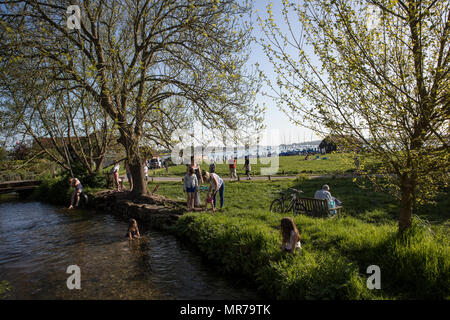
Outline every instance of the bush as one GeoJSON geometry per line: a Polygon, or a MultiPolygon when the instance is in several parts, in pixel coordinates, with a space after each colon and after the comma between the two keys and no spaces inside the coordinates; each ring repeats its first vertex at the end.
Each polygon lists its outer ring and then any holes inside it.
{"type": "Polygon", "coordinates": [[[271,298],[288,299],[355,299],[371,297],[362,277],[358,275],[358,266],[339,255],[336,251],[302,252],[292,256],[281,251],[280,247],[281,239],[279,232],[261,223],[248,224],[242,219],[221,216],[217,215],[213,216],[206,214],[181,216],[177,224],[177,232],[189,238],[205,255],[209,260],[221,265],[225,272],[243,275],[248,279],[258,284],[259,289],[271,298]]]}
{"type": "Polygon", "coordinates": [[[72,171],[75,177],[79,179],[83,186],[83,187],[98,188],[105,188],[107,185],[106,177],[104,173],[98,172],[90,173],[83,167],[81,163],[76,161],[72,165],[72,171]]]}
{"type": "Polygon", "coordinates": [[[11,289],[11,288],[10,284],[6,281],[0,281],[0,299],[5,299],[9,296],[9,292],[11,289]]]}
{"type": "Polygon", "coordinates": [[[44,179],[39,187],[35,189],[32,195],[33,199],[57,205],[63,205],[67,204],[70,199],[71,195],[71,191],[68,184],[68,176],[63,176],[56,179],[44,179]]]}
{"type": "Polygon", "coordinates": [[[179,234],[188,237],[208,259],[220,265],[223,271],[241,275],[258,285],[259,289],[269,298],[288,299],[363,299],[398,298],[421,299],[426,298],[443,299],[448,297],[450,280],[450,249],[448,245],[449,239],[444,230],[432,229],[422,220],[414,219],[413,227],[402,235],[397,234],[395,223],[379,225],[370,224],[352,217],[337,219],[316,219],[305,216],[296,216],[294,220],[300,231],[303,250],[293,256],[280,251],[281,237],[279,230],[279,215],[260,210],[237,210],[212,215],[205,213],[183,215],[177,222],[176,229],[179,234]],[[382,290],[370,290],[366,288],[367,270],[368,265],[378,265],[381,270],[381,282],[382,290]]]}
{"type": "Polygon", "coordinates": [[[88,174],[82,175],[79,178],[84,188],[84,186],[91,188],[105,188],[107,187],[107,183],[105,174],[99,173],[94,173],[90,174],[86,173],[88,174]]]}
{"type": "Polygon", "coordinates": [[[279,282],[279,292],[276,298],[283,299],[362,299],[373,298],[370,290],[366,288],[365,279],[358,274],[358,267],[339,254],[334,250],[327,252],[322,251],[316,252],[303,250],[303,252],[294,256],[286,256],[286,258],[278,262],[271,264],[275,274],[275,281],[279,282]]]}

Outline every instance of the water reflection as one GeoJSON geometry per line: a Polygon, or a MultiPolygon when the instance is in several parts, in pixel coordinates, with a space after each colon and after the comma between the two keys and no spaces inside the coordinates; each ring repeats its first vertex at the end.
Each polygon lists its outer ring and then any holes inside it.
{"type": "Polygon", "coordinates": [[[7,280],[11,286],[10,299],[256,299],[255,293],[234,284],[206,266],[199,257],[172,236],[151,230],[142,230],[143,238],[130,242],[125,237],[127,223],[111,216],[90,211],[69,211],[36,202],[16,203],[18,202],[0,203],[0,280],[7,280]],[[70,265],[78,265],[81,269],[81,290],[68,290],[66,286],[67,275],[66,268],[70,265]]]}

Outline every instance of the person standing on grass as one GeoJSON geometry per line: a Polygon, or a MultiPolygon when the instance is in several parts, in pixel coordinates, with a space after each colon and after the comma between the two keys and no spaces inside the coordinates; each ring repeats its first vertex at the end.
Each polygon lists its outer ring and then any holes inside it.
{"type": "Polygon", "coordinates": [[[148,167],[146,163],[146,162],[145,160],[143,166],[145,177],[145,181],[148,181],[148,167]]]}
{"type": "Polygon", "coordinates": [[[214,212],[217,207],[216,202],[216,196],[217,192],[219,192],[220,198],[220,207],[222,210],[224,203],[224,191],[225,185],[223,179],[219,177],[216,173],[205,173],[205,181],[209,181],[210,182],[210,186],[208,192],[212,192],[213,197],[214,201],[214,212]]]}
{"type": "Polygon", "coordinates": [[[216,164],[214,161],[210,164],[209,168],[209,172],[214,173],[216,172],[216,164]]]}
{"type": "Polygon", "coordinates": [[[298,230],[292,218],[288,217],[281,218],[281,224],[282,244],[281,249],[286,252],[290,252],[290,253],[294,254],[296,248],[301,249],[300,235],[298,230]]]}
{"type": "Polygon", "coordinates": [[[133,181],[131,172],[128,160],[125,161],[125,166],[127,178],[130,185],[130,191],[132,191],[133,187],[133,181]]]}
{"type": "Polygon", "coordinates": [[[168,173],[168,160],[167,158],[164,162],[164,166],[166,170],[166,173],[168,173]]]}
{"type": "Polygon", "coordinates": [[[229,160],[230,179],[237,179],[236,170],[236,158],[232,159],[229,160]]]}
{"type": "MultiPolygon", "coordinates": [[[[201,172],[201,169],[199,164],[195,163],[195,159],[194,156],[191,156],[191,160],[190,165],[189,165],[187,170],[189,170],[189,168],[192,168],[193,169],[198,181],[199,185],[200,185],[204,182],[203,179],[201,172]]],[[[200,191],[198,187],[194,195],[194,206],[197,207],[201,207],[200,191]]]]}
{"type": "Polygon", "coordinates": [[[251,173],[251,165],[249,160],[249,156],[245,156],[245,162],[244,167],[245,171],[245,175],[247,175],[247,180],[251,180],[250,171],[251,173]]]}
{"type": "Polygon", "coordinates": [[[114,191],[119,192],[120,190],[119,173],[120,165],[118,161],[114,166],[111,171],[113,173],[114,181],[116,186],[116,190],[114,191]]]}
{"type": "Polygon", "coordinates": [[[190,211],[194,210],[194,196],[199,187],[198,180],[194,170],[192,167],[190,167],[184,178],[184,183],[183,188],[184,190],[187,194],[187,210],[190,211]]]}

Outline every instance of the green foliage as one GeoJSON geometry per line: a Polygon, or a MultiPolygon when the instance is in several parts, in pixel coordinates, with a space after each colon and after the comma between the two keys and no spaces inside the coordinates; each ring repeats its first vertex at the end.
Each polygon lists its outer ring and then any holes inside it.
{"type": "Polygon", "coordinates": [[[7,180],[23,180],[30,179],[30,177],[42,177],[51,175],[51,161],[41,158],[37,158],[32,161],[28,162],[21,160],[8,160],[0,161],[0,179],[7,180]]]}
{"type": "Polygon", "coordinates": [[[0,161],[3,161],[7,159],[8,154],[5,148],[1,147],[0,148],[0,161]]]}
{"type": "Polygon", "coordinates": [[[0,299],[5,299],[7,298],[9,294],[8,293],[11,289],[11,287],[7,281],[0,281],[0,299]]]}
{"type": "MultiPolygon", "coordinates": [[[[56,205],[69,205],[71,197],[74,189],[70,187],[68,181],[69,177],[68,175],[64,175],[58,177],[54,179],[50,178],[44,178],[40,186],[33,191],[32,198],[38,201],[42,201],[56,205]]],[[[102,189],[103,187],[103,181],[104,179],[101,174],[93,174],[91,175],[87,175],[82,178],[87,180],[80,180],[83,186],[83,191],[90,199],[94,193],[102,189]],[[89,180],[89,178],[93,179],[94,183],[89,180]],[[98,178],[98,182],[94,181],[98,178]]]]}
{"type": "Polygon", "coordinates": [[[358,274],[358,266],[350,262],[335,250],[312,252],[305,251],[292,257],[288,256],[284,259],[277,263],[272,264],[276,281],[278,281],[280,290],[277,298],[284,299],[365,299],[374,297],[365,285],[365,281],[362,276],[358,274]]]}
{"type": "Polygon", "coordinates": [[[196,244],[205,257],[217,264],[226,272],[242,275],[257,284],[261,291],[272,298],[285,299],[369,299],[389,297],[394,298],[445,298],[448,293],[449,284],[450,252],[447,245],[449,237],[443,233],[431,233],[414,227],[408,235],[398,236],[394,224],[376,226],[351,217],[339,219],[316,219],[304,216],[294,217],[301,234],[303,250],[293,256],[280,251],[281,237],[278,227],[281,216],[267,212],[248,211],[241,212],[211,214],[207,213],[183,215],[177,223],[177,232],[196,244]],[[368,291],[365,282],[368,276],[365,272],[368,266],[374,264],[381,267],[382,291],[368,291]]]}
{"type": "Polygon", "coordinates": [[[41,201],[57,205],[66,205],[70,202],[71,192],[68,182],[68,176],[64,176],[54,179],[44,179],[39,187],[33,191],[32,198],[41,201]]]}
{"type": "MultiPolygon", "coordinates": [[[[223,211],[214,213],[193,213],[182,216],[176,226],[177,232],[191,240],[207,258],[220,266],[224,271],[241,275],[254,282],[267,297],[281,299],[431,299],[442,299],[448,296],[450,281],[450,255],[448,226],[439,222],[448,220],[448,202],[438,201],[437,207],[427,207],[429,223],[420,217],[414,217],[412,229],[401,235],[396,231],[395,199],[376,192],[371,189],[361,189],[349,179],[322,180],[318,179],[295,180],[226,182],[226,206],[223,211]],[[282,216],[268,211],[271,199],[270,194],[277,190],[300,185],[307,197],[324,183],[328,183],[333,193],[344,201],[344,217],[337,219],[320,219],[299,215],[294,220],[300,232],[303,250],[293,256],[280,251],[281,239],[279,224],[282,216]],[[371,265],[378,265],[381,270],[381,290],[368,290],[366,286],[366,268],[371,265]]],[[[184,197],[179,183],[160,183],[159,192],[172,197],[184,197]]]]}
{"type": "Polygon", "coordinates": [[[94,188],[104,188],[107,186],[106,177],[104,173],[100,172],[89,173],[85,168],[80,162],[75,161],[72,165],[72,171],[75,177],[79,179],[83,186],[94,188]]]}
{"type": "Polygon", "coordinates": [[[441,18],[443,12],[448,12],[448,1],[438,1],[428,0],[403,2],[386,0],[368,1],[343,0],[339,1],[305,0],[301,2],[285,0],[280,6],[282,19],[275,19],[271,3],[266,6],[266,15],[257,17],[264,36],[258,39],[274,69],[276,80],[268,78],[261,70],[260,75],[265,79],[282,110],[297,124],[308,127],[319,134],[328,133],[338,140],[344,150],[360,150],[363,140],[365,149],[377,156],[379,164],[373,165],[362,163],[358,171],[367,175],[378,188],[402,200],[403,206],[399,220],[399,230],[403,231],[410,227],[412,214],[415,206],[424,204],[435,198],[442,188],[448,187],[450,162],[448,120],[448,85],[450,78],[448,35],[449,24],[441,18]]]}

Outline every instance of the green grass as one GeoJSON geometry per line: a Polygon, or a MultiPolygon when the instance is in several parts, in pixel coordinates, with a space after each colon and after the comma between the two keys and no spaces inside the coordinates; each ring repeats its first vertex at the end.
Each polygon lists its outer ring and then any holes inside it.
{"type": "MultiPolygon", "coordinates": [[[[446,194],[441,196],[437,206],[430,206],[420,209],[426,214],[414,219],[413,229],[401,237],[397,232],[397,220],[398,204],[393,198],[369,189],[360,189],[349,179],[299,179],[293,180],[225,182],[225,210],[215,213],[203,212],[186,214],[179,219],[176,228],[179,235],[189,238],[209,260],[219,265],[224,271],[242,275],[257,285],[267,297],[283,299],[381,299],[450,298],[450,258],[448,220],[450,212],[446,194]],[[276,191],[294,187],[302,189],[308,197],[324,183],[329,183],[333,195],[344,201],[343,217],[336,219],[321,219],[298,215],[294,220],[301,233],[303,251],[292,256],[280,251],[281,239],[279,225],[282,215],[271,213],[268,209],[276,191]],[[374,264],[380,266],[382,290],[370,290],[366,288],[367,267],[374,264]]],[[[175,183],[159,183],[158,193],[174,198],[184,198],[180,181],[175,183]]]]}
{"type": "Polygon", "coordinates": [[[4,281],[0,281],[0,299],[5,299],[9,296],[9,292],[11,289],[11,288],[10,284],[6,281],[2,280],[4,281]]]}
{"type": "MultiPolygon", "coordinates": [[[[394,223],[398,217],[399,207],[398,202],[390,196],[370,189],[363,189],[357,186],[350,178],[328,179],[300,179],[290,179],[247,181],[233,182],[226,181],[225,188],[225,206],[224,213],[244,209],[269,209],[271,201],[277,196],[277,192],[286,190],[291,187],[302,190],[305,197],[313,197],[316,190],[320,189],[323,184],[329,184],[332,195],[344,202],[343,215],[356,217],[363,221],[377,223],[394,223]]],[[[431,205],[421,208],[421,216],[435,224],[447,223],[450,216],[450,201],[444,193],[437,198],[437,205],[431,205]]],[[[158,193],[174,199],[185,199],[181,182],[151,182],[148,189],[152,191],[155,185],[159,185],[158,193]]],[[[203,201],[206,195],[204,190],[201,197],[203,201]]]]}
{"type": "MultiPolygon", "coordinates": [[[[420,208],[420,218],[416,216],[412,229],[402,236],[397,233],[398,202],[391,197],[368,188],[363,189],[354,184],[351,178],[308,179],[301,176],[296,179],[225,182],[225,208],[213,214],[209,212],[198,212],[183,215],[172,229],[180,236],[187,238],[198,247],[204,256],[225,272],[240,275],[257,286],[267,298],[290,299],[450,299],[450,265],[449,230],[450,206],[447,194],[441,194],[436,204],[420,208]],[[292,256],[280,251],[281,239],[279,224],[282,216],[291,216],[292,212],[282,215],[269,212],[269,205],[278,192],[292,187],[303,190],[305,196],[312,197],[315,191],[326,183],[330,186],[332,194],[344,202],[343,217],[336,219],[320,219],[300,215],[293,218],[301,234],[303,250],[292,256]],[[366,288],[367,266],[376,264],[381,268],[381,290],[370,290],[366,288]]],[[[34,194],[37,199],[52,202],[57,200],[69,204],[71,191],[65,179],[44,181],[34,194]]],[[[159,183],[158,193],[174,199],[185,199],[181,182],[153,182],[148,184],[151,191],[159,183]]],[[[203,201],[207,193],[202,191],[201,196],[203,201]]],[[[86,188],[87,193],[96,191],[86,188]]]]}
{"type": "MultiPolygon", "coordinates": [[[[283,174],[283,170],[286,175],[294,175],[302,173],[317,174],[326,174],[349,173],[353,172],[356,169],[352,158],[348,154],[334,153],[333,154],[321,155],[319,160],[304,160],[305,156],[287,156],[279,157],[278,169],[277,174],[283,174]],[[322,160],[324,156],[328,160],[322,160]]],[[[186,166],[184,165],[170,166],[167,174],[165,169],[149,170],[149,174],[163,176],[183,176],[186,172],[186,166]]],[[[267,158],[260,158],[258,163],[252,164],[252,175],[261,175],[261,168],[270,167],[273,159],[267,158]]],[[[220,175],[225,176],[229,176],[228,164],[220,163],[216,167],[216,172],[220,175]]],[[[237,172],[241,175],[245,174],[243,159],[238,159],[237,172]]],[[[205,163],[201,163],[201,169],[209,171],[209,164],[205,163]]],[[[373,165],[375,161],[368,159],[368,163],[373,165]]]]}

